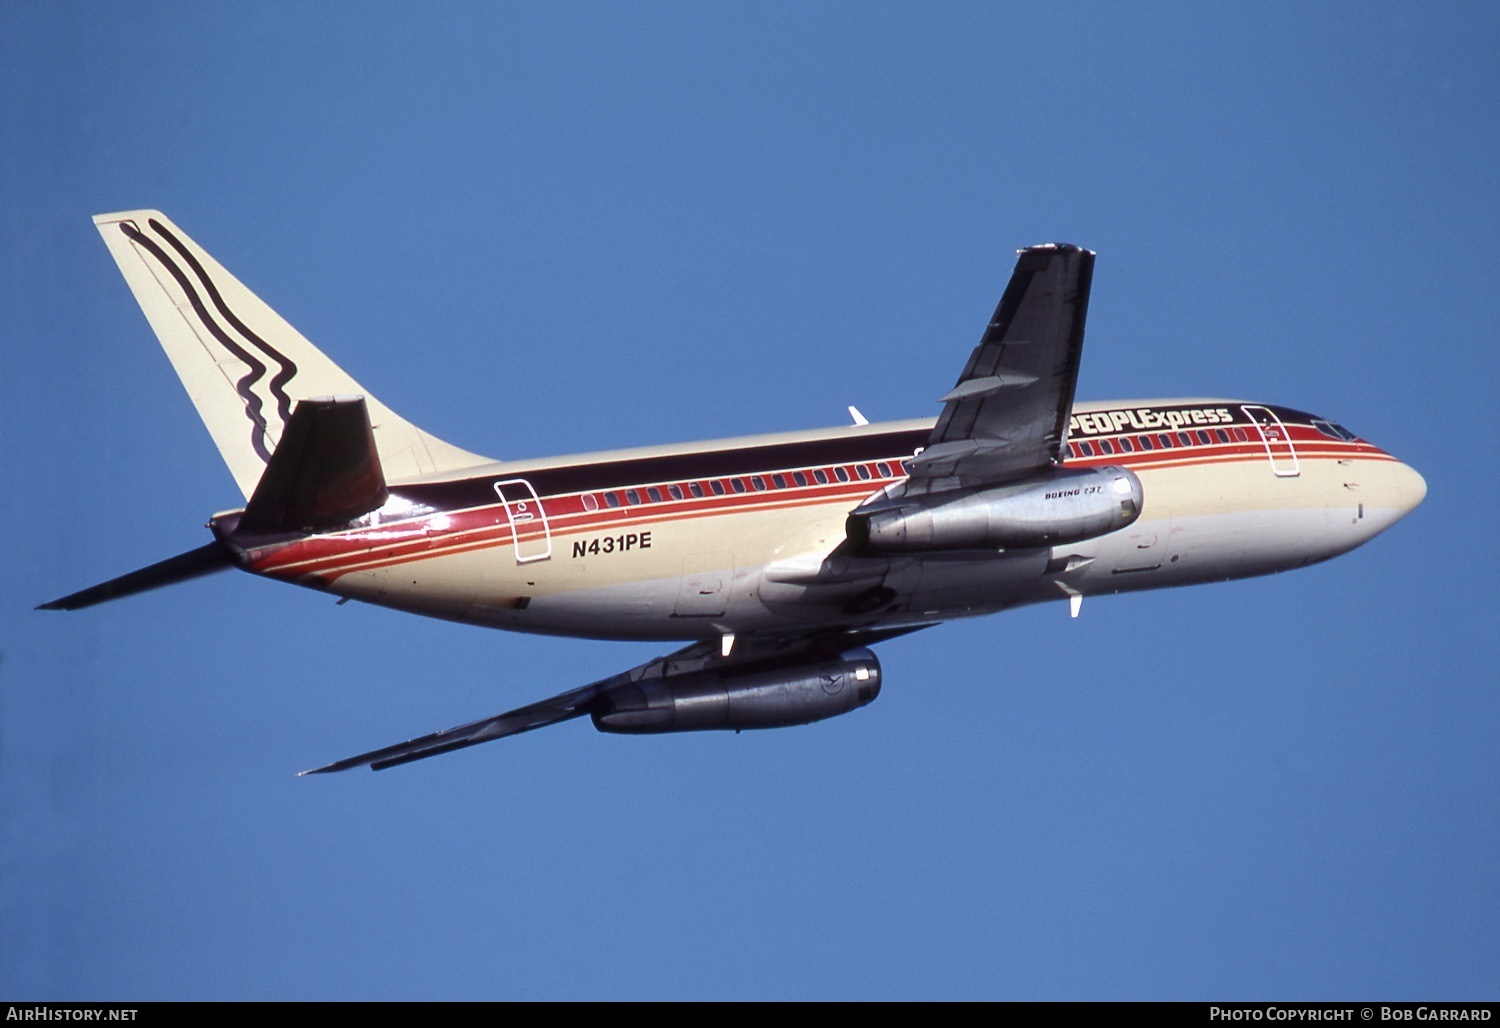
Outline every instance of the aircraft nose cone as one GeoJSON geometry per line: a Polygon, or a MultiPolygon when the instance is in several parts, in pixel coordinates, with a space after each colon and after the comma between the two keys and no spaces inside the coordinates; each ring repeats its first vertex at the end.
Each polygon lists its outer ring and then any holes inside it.
{"type": "Polygon", "coordinates": [[[1397,508],[1399,512],[1398,518],[1406,516],[1422,502],[1427,492],[1427,485],[1422,475],[1408,465],[1400,462],[1394,483],[1398,499],[1397,508]]]}
{"type": "Polygon", "coordinates": [[[1407,464],[1387,458],[1370,463],[1360,469],[1355,486],[1359,500],[1358,529],[1361,543],[1384,531],[1405,517],[1421,503],[1426,496],[1427,486],[1423,477],[1407,464]]]}

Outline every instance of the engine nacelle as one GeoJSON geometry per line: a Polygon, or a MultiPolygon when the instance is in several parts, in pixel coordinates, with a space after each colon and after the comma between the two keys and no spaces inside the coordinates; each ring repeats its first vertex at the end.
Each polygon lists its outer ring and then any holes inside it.
{"type": "Polygon", "coordinates": [[[735,730],[780,727],[814,722],[851,711],[874,700],[880,691],[881,665],[871,651],[859,647],[834,658],[806,664],[757,670],[709,670],[622,684],[605,691],[591,717],[597,729],[604,732],[641,734],[717,729],[735,730]]]}
{"type": "Polygon", "coordinates": [[[1143,504],[1142,486],[1136,475],[1123,467],[1111,466],[1085,469],[1057,469],[1029,479],[983,489],[960,489],[922,495],[879,500],[862,506],[849,515],[845,531],[856,552],[868,554],[907,553],[932,551],[1042,547],[1079,541],[1124,528],[1139,518],[1143,504]]]}

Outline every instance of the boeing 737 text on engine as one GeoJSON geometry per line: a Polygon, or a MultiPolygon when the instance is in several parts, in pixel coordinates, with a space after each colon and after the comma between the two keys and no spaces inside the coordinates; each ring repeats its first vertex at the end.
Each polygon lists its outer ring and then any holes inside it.
{"type": "Polygon", "coordinates": [[[348,598],[475,625],[595,638],[687,641],[687,646],[614,676],[509,712],[332,763],[316,771],[392,766],[585,715],[602,731],[636,733],[779,727],[818,721],[870,703],[882,687],[872,644],[946,620],[1066,598],[1076,616],[1083,597],[1273,573],[1328,559],[1362,544],[1410,512],[1426,494],[1416,471],[1330,420],[1281,406],[1217,398],[1074,403],[1095,254],[1055,243],[1023,249],[1000,304],[936,418],[836,428],[535,460],[495,461],[457,448],[404,421],[355,382],[158,211],[98,215],[94,221],[244,495],[244,506],[212,516],[209,544],[42,606],[73,610],[231,566],[348,598]]]}

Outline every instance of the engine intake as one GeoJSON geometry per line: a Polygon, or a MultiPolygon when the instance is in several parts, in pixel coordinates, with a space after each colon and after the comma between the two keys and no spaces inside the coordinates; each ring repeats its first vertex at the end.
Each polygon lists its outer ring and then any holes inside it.
{"type": "Polygon", "coordinates": [[[982,489],[960,489],[922,495],[877,500],[857,508],[847,519],[846,534],[856,552],[871,554],[906,553],[931,551],[1044,547],[1096,537],[1128,526],[1140,516],[1143,504],[1142,485],[1135,474],[1120,466],[1082,469],[1058,469],[1030,479],[982,489]]]}
{"type": "Polygon", "coordinates": [[[806,724],[848,712],[874,700],[880,691],[881,672],[878,660],[869,649],[859,648],[827,660],[788,667],[708,670],[623,684],[605,691],[592,715],[593,724],[602,732],[640,734],[719,729],[754,729],[806,724]]]}

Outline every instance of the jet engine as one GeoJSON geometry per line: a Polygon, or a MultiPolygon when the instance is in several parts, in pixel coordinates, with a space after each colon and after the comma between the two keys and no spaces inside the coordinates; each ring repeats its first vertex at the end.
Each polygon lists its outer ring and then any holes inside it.
{"type": "Polygon", "coordinates": [[[754,729],[806,724],[848,712],[874,700],[880,691],[880,663],[869,649],[857,648],[826,660],[790,666],[712,669],[626,683],[604,690],[591,713],[594,726],[602,732],[639,734],[718,729],[754,729]]]}
{"type": "Polygon", "coordinates": [[[1136,475],[1123,467],[1109,466],[1097,468],[1052,470],[1042,475],[998,486],[877,499],[854,510],[847,519],[846,534],[856,553],[875,555],[932,551],[1044,547],[1096,537],[1128,526],[1139,517],[1143,503],[1142,485],[1136,475]]]}

